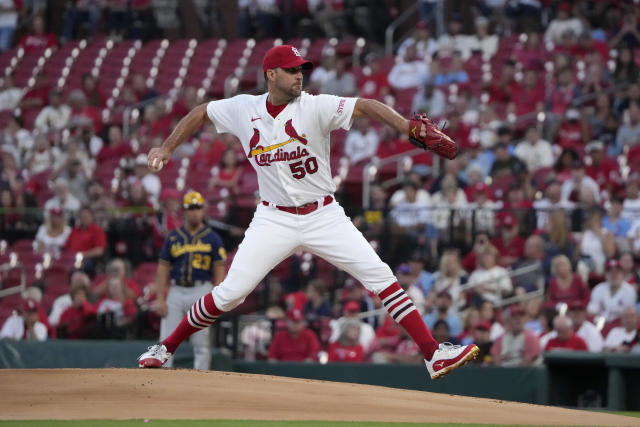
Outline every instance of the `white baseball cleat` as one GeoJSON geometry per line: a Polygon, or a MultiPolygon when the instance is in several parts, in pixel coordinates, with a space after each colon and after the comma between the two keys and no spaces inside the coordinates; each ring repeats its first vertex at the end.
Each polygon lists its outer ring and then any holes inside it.
{"type": "Polygon", "coordinates": [[[432,379],[438,379],[445,375],[454,369],[459,367],[476,358],[479,352],[479,348],[474,344],[470,344],[465,346],[455,345],[447,342],[440,344],[438,349],[434,353],[430,361],[424,361],[432,379]]]}
{"type": "Polygon", "coordinates": [[[172,355],[163,344],[156,344],[147,348],[149,349],[138,358],[138,363],[140,368],[161,368],[168,360],[172,355]]]}

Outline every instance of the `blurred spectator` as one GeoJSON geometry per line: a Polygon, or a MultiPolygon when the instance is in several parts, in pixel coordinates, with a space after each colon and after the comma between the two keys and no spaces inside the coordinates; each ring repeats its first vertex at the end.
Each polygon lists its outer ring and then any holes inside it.
{"type": "Polygon", "coordinates": [[[462,267],[468,272],[472,272],[478,268],[478,259],[487,249],[490,244],[489,234],[488,230],[478,230],[474,236],[474,240],[472,248],[467,254],[462,261],[462,267]]]}
{"type": "Polygon", "coordinates": [[[513,89],[514,91],[510,99],[511,104],[509,110],[514,112],[518,117],[537,112],[543,111],[545,103],[545,84],[540,78],[539,67],[542,67],[537,63],[528,65],[524,72],[524,76],[521,82],[518,82],[513,89]]]}
{"type": "Polygon", "coordinates": [[[56,47],[57,43],[55,35],[46,31],[44,18],[40,15],[36,15],[33,17],[32,28],[32,33],[30,33],[23,35],[18,45],[23,48],[27,53],[33,50],[44,48],[49,48],[56,47]]]}
{"type": "Polygon", "coordinates": [[[88,105],[98,108],[103,108],[106,104],[106,98],[105,96],[97,85],[96,79],[93,75],[89,73],[85,73],[82,77],[82,90],[84,94],[88,101],[88,105]]]}
{"type": "Polygon", "coordinates": [[[22,111],[23,115],[27,109],[33,111],[47,104],[48,100],[48,96],[51,86],[46,75],[43,73],[38,73],[35,77],[35,85],[25,93],[20,100],[19,107],[24,110],[22,111]]]}
{"type": "Polygon", "coordinates": [[[625,308],[630,307],[634,307],[636,300],[636,291],[632,286],[624,281],[624,274],[618,259],[610,259],[606,265],[606,281],[599,284],[593,288],[591,295],[590,301],[587,308],[589,313],[595,316],[603,316],[607,322],[612,322],[621,316],[625,308]]]}
{"type": "Polygon", "coordinates": [[[135,180],[139,181],[147,194],[149,195],[150,200],[154,206],[157,206],[162,184],[157,174],[151,172],[148,166],[147,154],[141,153],[137,155],[135,162],[135,180]]]}
{"type": "Polygon", "coordinates": [[[79,212],[77,222],[70,235],[65,246],[65,250],[77,253],[82,253],[83,257],[83,267],[86,271],[95,272],[95,263],[99,261],[104,255],[106,248],[106,236],[104,230],[94,222],[93,213],[90,207],[83,207],[79,212]]]}
{"type": "Polygon", "coordinates": [[[70,192],[69,183],[65,177],[58,177],[54,183],[54,196],[45,202],[44,209],[48,211],[55,207],[62,209],[64,216],[67,221],[73,219],[80,209],[81,205],[78,199],[70,192]]]}
{"type": "Polygon", "coordinates": [[[544,38],[545,38],[545,42],[557,44],[560,42],[562,36],[567,32],[572,32],[575,38],[583,32],[583,25],[579,18],[573,16],[571,2],[562,2],[558,7],[556,17],[550,22],[546,30],[544,38]]]}
{"type": "Polygon", "coordinates": [[[345,2],[341,0],[326,1],[320,2],[320,4],[314,13],[314,18],[324,31],[327,38],[335,37],[340,38],[344,36],[346,21],[346,17],[345,2]]]}
{"type": "Polygon", "coordinates": [[[488,93],[489,93],[489,104],[500,103],[504,104],[512,100],[512,96],[517,92],[518,87],[518,83],[515,78],[516,70],[516,63],[511,59],[507,59],[503,63],[499,79],[496,81],[492,80],[485,85],[488,93]]]}
{"type": "Polygon", "coordinates": [[[165,239],[170,232],[178,228],[182,225],[182,198],[181,193],[174,189],[167,188],[162,190],[160,197],[161,208],[156,217],[154,217],[154,232],[157,234],[156,239],[156,248],[160,249],[165,239]]]}
{"type": "Polygon", "coordinates": [[[297,309],[292,309],[287,312],[287,324],[286,329],[279,331],[274,336],[268,351],[268,357],[269,361],[299,361],[312,362],[317,360],[320,347],[318,339],[314,333],[306,327],[306,323],[303,313],[297,309]]]}
{"type": "Polygon", "coordinates": [[[123,140],[121,128],[117,125],[111,125],[108,130],[108,144],[103,146],[97,155],[96,160],[100,163],[110,160],[120,159],[121,158],[131,154],[131,149],[127,141],[123,140]]]}
{"type": "Polygon", "coordinates": [[[431,58],[438,50],[438,42],[432,37],[428,23],[423,20],[419,20],[414,27],[412,34],[403,41],[398,48],[397,53],[398,56],[403,57],[410,46],[414,46],[418,57],[423,59],[426,58],[431,58]]]}
{"type": "Polygon", "coordinates": [[[640,106],[639,102],[634,100],[630,102],[628,110],[628,121],[625,121],[618,129],[615,142],[615,146],[612,154],[620,154],[623,150],[625,146],[630,148],[640,143],[640,106]]]}
{"type": "Polygon", "coordinates": [[[616,161],[611,158],[606,157],[604,144],[599,141],[591,141],[586,147],[586,151],[591,160],[591,164],[587,166],[586,171],[587,175],[597,183],[601,190],[606,191],[611,194],[620,181],[621,177],[619,167],[616,161]]]}
{"type": "Polygon", "coordinates": [[[342,58],[338,58],[335,63],[335,76],[325,81],[320,88],[320,93],[342,96],[354,96],[357,91],[357,86],[355,76],[347,70],[347,65],[346,60],[342,58]]]}
{"type": "Polygon", "coordinates": [[[68,101],[71,111],[70,126],[75,127],[92,127],[95,133],[98,134],[102,133],[103,122],[98,109],[90,105],[84,93],[81,89],[75,89],[68,95],[68,101]]]}
{"type": "Polygon", "coordinates": [[[342,331],[342,324],[347,321],[354,319],[360,322],[359,336],[358,341],[364,350],[367,351],[375,337],[375,332],[372,326],[367,323],[360,321],[360,306],[358,302],[354,301],[348,301],[344,306],[343,311],[343,315],[341,318],[332,320],[330,324],[332,332],[329,341],[334,342],[338,340],[342,331]]]}
{"type": "MultiPolygon", "coordinates": [[[[415,184],[408,190],[410,193],[414,187],[416,190],[416,202],[422,205],[428,205],[430,202],[430,193],[423,188],[422,176],[414,172],[410,172],[407,176],[407,181],[415,184]]],[[[406,193],[403,184],[403,187],[395,191],[389,200],[389,203],[393,208],[407,201],[407,192],[406,193]]]]}
{"type": "Polygon", "coordinates": [[[559,118],[564,115],[566,111],[570,108],[571,104],[580,94],[580,88],[573,81],[573,70],[568,66],[568,67],[557,70],[557,76],[555,84],[550,89],[547,100],[546,110],[555,115],[559,118]]]}
{"type": "Polygon", "coordinates": [[[423,357],[418,347],[403,328],[398,328],[398,334],[393,336],[377,339],[372,345],[372,359],[373,363],[400,363],[415,364],[422,363],[423,357]],[[382,345],[384,341],[387,345],[382,345]]]}
{"type": "Polygon", "coordinates": [[[58,327],[58,337],[66,339],[83,339],[88,337],[94,325],[97,309],[87,300],[87,287],[81,284],[72,286],[69,293],[72,303],[61,315],[58,327]]]}
{"type": "Polygon", "coordinates": [[[237,194],[240,190],[240,181],[243,169],[238,160],[237,152],[232,148],[227,148],[222,154],[219,165],[217,168],[217,174],[213,175],[209,182],[209,188],[227,188],[231,194],[237,194]]]}
{"type": "Polygon", "coordinates": [[[623,204],[623,209],[622,216],[634,222],[640,220],[640,177],[635,172],[627,179],[625,197],[623,204]]]}
{"type": "Polygon", "coordinates": [[[75,142],[69,142],[67,145],[66,155],[62,155],[58,157],[58,162],[54,167],[55,169],[51,175],[51,179],[63,178],[67,180],[70,191],[78,200],[82,204],[87,203],[87,189],[88,177],[93,171],[94,163],[83,153],[79,152],[75,142]],[[82,163],[83,159],[85,163],[82,163]]]}
{"type": "Polygon", "coordinates": [[[490,173],[491,177],[495,179],[510,175],[513,176],[516,169],[520,168],[522,169],[526,169],[526,167],[522,161],[517,157],[510,154],[506,145],[502,143],[498,143],[493,146],[493,150],[496,158],[491,168],[490,173]]]}
{"type": "Polygon", "coordinates": [[[492,58],[496,53],[498,49],[498,36],[490,33],[490,22],[485,16],[478,16],[475,20],[475,33],[472,35],[467,37],[463,46],[462,53],[462,59],[466,62],[474,52],[479,52],[484,60],[486,61],[492,58]]]}
{"type": "Polygon", "coordinates": [[[535,125],[532,125],[527,128],[525,139],[518,143],[515,149],[515,155],[526,164],[529,171],[534,171],[543,167],[551,167],[554,161],[552,148],[550,143],[542,138],[535,125]]]}
{"type": "Polygon", "coordinates": [[[544,349],[545,351],[558,350],[567,350],[586,351],[588,350],[586,342],[574,332],[572,319],[565,316],[558,316],[553,320],[555,336],[549,340],[544,349]]]}
{"type": "Polygon", "coordinates": [[[491,240],[491,243],[497,250],[500,257],[500,265],[504,267],[510,267],[524,256],[525,239],[519,235],[519,225],[516,217],[512,212],[503,212],[498,213],[497,220],[497,226],[499,230],[499,234],[491,240]]]}
{"type": "Polygon", "coordinates": [[[511,266],[514,270],[525,269],[532,269],[525,273],[521,273],[513,276],[514,289],[522,288],[525,292],[530,292],[538,290],[544,290],[545,280],[548,268],[547,264],[544,239],[537,235],[532,235],[527,238],[524,245],[523,259],[519,260],[511,266]]]}
{"type": "Polygon", "coordinates": [[[14,312],[4,323],[0,332],[0,339],[25,340],[29,340],[45,341],[47,338],[47,326],[39,321],[39,310],[38,303],[33,299],[28,299],[23,301],[22,305],[20,309],[20,314],[14,312]]]}
{"type": "Polygon", "coordinates": [[[306,293],[307,300],[304,307],[303,313],[310,326],[318,332],[318,326],[315,322],[319,322],[323,319],[327,319],[331,318],[332,314],[331,306],[326,295],[326,285],[322,279],[313,279],[307,284],[305,293],[306,293]]]}
{"type": "Polygon", "coordinates": [[[131,338],[132,334],[131,328],[135,322],[138,310],[133,299],[129,298],[126,293],[126,287],[123,281],[116,277],[108,277],[105,296],[96,303],[97,308],[96,313],[98,320],[100,331],[97,333],[104,338],[114,338],[118,339],[131,338]]]}
{"type": "Polygon", "coordinates": [[[547,300],[554,305],[561,303],[573,304],[578,303],[586,305],[589,301],[590,297],[590,293],[589,289],[578,274],[573,273],[570,261],[565,255],[557,255],[552,259],[551,270],[552,277],[549,282],[547,294],[547,300]]]}
{"type": "Polygon", "coordinates": [[[546,229],[548,226],[550,215],[554,212],[561,212],[557,216],[563,214],[566,216],[566,211],[573,208],[573,203],[562,198],[562,188],[559,182],[553,179],[552,181],[548,182],[544,192],[545,196],[543,199],[537,200],[532,204],[537,214],[537,227],[540,231],[546,229]]]}
{"type": "Polygon", "coordinates": [[[131,83],[131,88],[135,97],[135,103],[140,102],[157,97],[158,95],[157,91],[154,88],[147,86],[146,80],[145,76],[141,73],[135,73],[132,78],[131,83]]]}
{"type": "MultiPolygon", "coordinates": [[[[2,84],[2,88],[0,91],[0,111],[13,110],[17,107],[23,94],[23,89],[17,88],[14,84],[14,77],[12,73],[10,73],[5,75],[2,84]]],[[[2,18],[1,19],[2,14],[0,12],[0,23],[2,18]]],[[[2,31],[0,28],[0,34],[2,31]]]]}
{"type": "Polygon", "coordinates": [[[389,83],[387,77],[387,72],[381,68],[381,60],[376,54],[372,53],[365,58],[366,64],[362,71],[362,75],[358,83],[359,97],[374,98],[380,100],[384,100],[385,96],[389,95],[390,89],[389,83]]]}
{"type": "Polygon", "coordinates": [[[355,363],[364,361],[364,351],[363,347],[359,342],[360,330],[363,324],[356,319],[348,319],[340,325],[340,334],[337,340],[330,343],[328,350],[328,362],[353,362],[355,363]]]}
{"type": "Polygon", "coordinates": [[[428,81],[423,85],[421,85],[415,95],[412,102],[412,111],[426,113],[429,117],[436,118],[444,115],[446,107],[446,98],[444,92],[436,87],[432,81],[428,81]]]}
{"type": "Polygon", "coordinates": [[[104,188],[101,182],[97,180],[93,180],[88,183],[87,189],[88,205],[92,207],[94,213],[95,221],[98,225],[104,229],[106,227],[111,214],[111,210],[115,209],[116,205],[112,197],[106,193],[104,188]]]}
{"type": "Polygon", "coordinates": [[[495,306],[491,301],[485,301],[479,306],[480,322],[485,322],[489,323],[490,327],[490,339],[492,342],[494,341],[505,332],[505,330],[501,323],[497,319],[497,314],[495,306]]]}
{"type": "Polygon", "coordinates": [[[467,283],[468,276],[466,271],[462,267],[458,251],[456,250],[449,250],[444,252],[440,258],[439,269],[434,273],[433,277],[434,283],[431,291],[432,295],[439,295],[444,292],[450,295],[453,305],[455,310],[465,305],[465,299],[461,291],[460,287],[467,283]]]}
{"type": "Polygon", "coordinates": [[[68,238],[71,232],[71,227],[66,222],[64,218],[62,209],[57,206],[52,206],[45,217],[45,222],[39,227],[35,237],[35,242],[38,252],[43,253],[49,253],[56,257],[60,255],[61,250],[65,245],[68,238]]]}
{"type": "Polygon", "coordinates": [[[48,319],[51,326],[57,327],[60,322],[60,319],[65,310],[73,305],[73,298],[71,294],[71,290],[81,287],[88,291],[90,284],[90,280],[87,274],[79,270],[76,270],[71,273],[69,280],[69,292],[57,297],[53,302],[50,314],[48,319]]]}
{"type": "Polygon", "coordinates": [[[618,51],[618,55],[616,59],[616,64],[614,78],[616,84],[634,83],[638,82],[640,75],[640,68],[634,59],[634,54],[632,49],[628,46],[621,46],[618,51]]]}
{"type": "Polygon", "coordinates": [[[586,304],[582,302],[572,302],[568,308],[568,315],[571,319],[573,323],[573,328],[576,332],[578,336],[584,340],[587,346],[588,351],[593,352],[601,352],[604,344],[604,340],[600,332],[593,323],[590,322],[587,318],[586,304]]]}
{"type": "Polygon", "coordinates": [[[622,18],[622,24],[617,33],[608,41],[609,47],[615,47],[619,45],[626,45],[633,48],[636,48],[640,46],[640,32],[638,29],[638,18],[636,8],[630,4],[628,8],[623,9],[622,18]]]}
{"type": "Polygon", "coordinates": [[[432,333],[435,340],[440,344],[445,343],[449,343],[455,345],[459,345],[459,342],[458,338],[452,335],[448,322],[444,320],[437,320],[431,328],[432,333]]]}
{"type": "Polygon", "coordinates": [[[482,254],[479,260],[479,264],[480,268],[474,271],[469,278],[469,284],[473,285],[473,291],[484,301],[489,301],[495,303],[501,300],[503,296],[507,295],[513,291],[513,286],[507,270],[497,264],[498,251],[493,246],[489,246],[486,252],[482,254]]]}
{"type": "Polygon", "coordinates": [[[309,77],[309,90],[314,93],[319,91],[325,84],[336,76],[336,61],[335,50],[325,50],[322,55],[320,64],[314,68],[309,77]]]}
{"type": "Polygon", "coordinates": [[[424,322],[430,330],[434,330],[436,324],[440,321],[446,322],[447,328],[447,332],[449,335],[445,341],[450,341],[451,336],[457,337],[459,335],[463,332],[462,323],[460,317],[456,314],[457,310],[455,306],[452,305],[452,297],[450,293],[445,290],[437,294],[435,309],[424,316],[424,322]]]}
{"type": "Polygon", "coordinates": [[[10,47],[13,39],[13,36],[18,20],[19,11],[15,0],[0,0],[0,52],[3,52],[10,47]]]}
{"type": "Polygon", "coordinates": [[[582,260],[588,266],[590,270],[600,274],[604,272],[605,260],[615,255],[615,240],[613,234],[607,230],[602,225],[602,214],[597,207],[588,212],[578,249],[582,260]]]}
{"type": "MultiPolygon", "coordinates": [[[[603,227],[613,235],[617,243],[620,240],[626,239],[629,233],[631,226],[631,222],[629,219],[622,217],[623,205],[623,199],[614,195],[609,202],[609,208],[606,216],[603,217],[603,227]]],[[[619,242],[616,246],[620,246],[619,242]]]]}
{"type": "Polygon", "coordinates": [[[625,282],[631,284],[636,288],[637,293],[640,286],[640,278],[636,270],[633,255],[629,252],[625,252],[620,255],[619,260],[625,282]]]}
{"type": "Polygon", "coordinates": [[[63,37],[64,41],[68,41],[76,37],[87,36],[92,39],[98,28],[98,24],[100,21],[102,10],[103,0],[78,0],[69,4],[64,14],[63,27],[63,37]]]}
{"type": "Polygon", "coordinates": [[[31,175],[36,175],[52,168],[56,162],[57,159],[61,154],[60,150],[56,147],[51,147],[46,134],[40,133],[35,136],[34,150],[30,151],[25,158],[25,167],[30,171],[31,175]]]}
{"type": "Polygon", "coordinates": [[[120,258],[112,258],[109,262],[105,270],[106,276],[105,280],[95,286],[91,290],[92,295],[96,297],[104,297],[108,287],[108,282],[110,278],[117,278],[125,284],[124,293],[127,298],[134,300],[142,296],[142,292],[138,283],[134,279],[130,277],[127,266],[124,260],[120,258]]]}
{"type": "Polygon", "coordinates": [[[586,188],[592,192],[596,202],[600,202],[600,190],[598,184],[590,177],[586,173],[584,163],[580,161],[576,161],[572,166],[571,177],[562,184],[561,191],[561,198],[566,201],[577,202],[582,189],[586,188]]]}
{"type": "Polygon", "coordinates": [[[637,354],[637,348],[633,348],[638,346],[640,337],[638,335],[638,313],[634,305],[624,309],[621,316],[622,325],[611,329],[605,339],[604,346],[605,351],[627,353],[632,352],[637,354]]]}
{"type": "Polygon", "coordinates": [[[429,67],[424,60],[417,57],[415,46],[409,46],[402,58],[402,61],[396,63],[392,68],[388,76],[388,81],[392,88],[399,90],[416,88],[424,84],[428,81],[430,76],[429,67]]]}
{"type": "Polygon", "coordinates": [[[81,151],[86,153],[92,160],[94,163],[96,157],[101,150],[104,145],[104,141],[100,136],[96,135],[93,126],[85,126],[76,128],[76,135],[77,141],[81,146],[81,151]]]}
{"type": "Polygon", "coordinates": [[[554,165],[554,176],[556,181],[561,185],[569,179],[571,178],[572,170],[575,163],[581,160],[580,156],[575,149],[571,148],[567,149],[563,149],[556,162],[554,165]]]}
{"type": "Polygon", "coordinates": [[[534,333],[524,328],[524,313],[518,305],[512,305],[505,313],[505,324],[508,330],[494,342],[491,349],[491,355],[493,359],[493,363],[498,366],[528,366],[536,363],[540,355],[540,344],[538,339],[534,333]]]}
{"type": "Polygon", "coordinates": [[[431,65],[431,72],[433,84],[437,87],[444,87],[453,84],[464,84],[469,82],[469,77],[463,67],[463,63],[459,52],[455,51],[452,58],[444,58],[438,55],[435,58],[431,65]]]}
{"type": "Polygon", "coordinates": [[[582,114],[577,108],[569,108],[566,112],[563,119],[557,129],[555,139],[556,145],[563,149],[572,149],[581,154],[585,152],[585,145],[591,138],[591,130],[588,123],[586,115],[582,114]]]}
{"type": "Polygon", "coordinates": [[[351,164],[355,164],[369,160],[377,151],[380,138],[377,131],[371,126],[368,118],[360,118],[355,120],[354,125],[348,133],[346,137],[344,148],[344,152],[351,164]]]}
{"type": "Polygon", "coordinates": [[[449,55],[453,54],[454,51],[462,51],[467,41],[468,37],[466,34],[463,34],[463,17],[459,12],[451,14],[447,23],[447,32],[439,37],[437,41],[438,45],[438,54],[449,55]]]}
{"type": "Polygon", "coordinates": [[[45,132],[65,129],[69,123],[69,119],[71,116],[71,109],[69,106],[62,103],[62,94],[59,89],[56,88],[49,91],[49,105],[48,105],[42,109],[36,118],[35,126],[40,132],[45,132]]]}
{"type": "Polygon", "coordinates": [[[448,173],[443,178],[441,182],[441,190],[435,193],[432,198],[431,207],[433,208],[431,212],[433,225],[440,231],[450,231],[451,227],[464,230],[466,226],[466,222],[469,213],[468,209],[468,202],[464,191],[458,187],[457,178],[452,174],[448,173]]]}

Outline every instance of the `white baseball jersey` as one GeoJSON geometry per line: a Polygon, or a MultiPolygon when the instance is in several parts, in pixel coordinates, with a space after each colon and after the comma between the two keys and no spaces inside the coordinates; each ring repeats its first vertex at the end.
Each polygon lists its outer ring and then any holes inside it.
{"type": "Polygon", "coordinates": [[[257,173],[261,200],[284,206],[298,206],[318,200],[335,192],[336,188],[331,175],[330,160],[330,132],[340,128],[347,130],[351,127],[353,112],[357,98],[348,98],[329,95],[312,95],[302,91],[300,96],[289,103],[278,115],[275,119],[269,114],[266,107],[267,93],[258,96],[248,95],[240,95],[227,99],[212,101],[207,105],[207,114],[219,133],[231,133],[238,137],[249,160],[257,173]]]}

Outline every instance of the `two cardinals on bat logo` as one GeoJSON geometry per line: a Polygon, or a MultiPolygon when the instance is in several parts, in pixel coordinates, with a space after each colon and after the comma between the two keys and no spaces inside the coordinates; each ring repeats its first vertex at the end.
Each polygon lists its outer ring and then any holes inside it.
{"type": "Polygon", "coordinates": [[[260,133],[258,129],[254,127],[254,133],[249,143],[249,151],[248,158],[251,158],[260,154],[274,150],[296,140],[300,142],[304,145],[307,145],[308,141],[305,134],[299,135],[292,123],[292,119],[290,119],[285,123],[284,132],[291,138],[283,142],[265,147],[259,145],[260,137],[260,133]]]}

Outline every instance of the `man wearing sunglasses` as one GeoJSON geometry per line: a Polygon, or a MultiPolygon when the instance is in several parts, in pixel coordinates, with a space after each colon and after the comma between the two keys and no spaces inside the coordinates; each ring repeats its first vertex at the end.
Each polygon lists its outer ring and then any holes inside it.
{"type": "Polygon", "coordinates": [[[170,336],[141,355],[138,360],[140,367],[162,367],[182,341],[192,334],[212,324],[221,314],[238,306],[272,268],[299,248],[321,257],[350,274],[378,296],[390,316],[405,329],[421,350],[431,378],[438,378],[474,358],[478,352],[476,345],[454,346],[448,343],[439,345],[428,330],[414,304],[398,283],[389,266],[383,262],[345,214],[343,209],[334,198],[335,187],[330,168],[330,132],[341,128],[348,131],[354,118],[368,117],[408,134],[413,145],[453,159],[457,150],[456,144],[424,116],[416,115],[410,119],[405,119],[390,107],[371,99],[343,97],[323,94],[315,96],[303,91],[303,70],[313,67],[293,45],[282,45],[271,48],[264,56],[263,69],[268,91],[261,95],[238,95],[232,98],[209,102],[196,107],[179,122],[172,133],[159,148],[153,148],[148,155],[149,167],[157,171],[169,160],[172,152],[209,119],[220,133],[229,132],[238,137],[249,161],[257,173],[261,200],[225,280],[195,303],[170,336]]]}
{"type": "MultiPolygon", "coordinates": [[[[167,237],[161,250],[156,277],[156,311],[161,318],[160,338],[165,339],[179,325],[182,318],[202,295],[208,293],[224,279],[226,255],[221,238],[204,221],[205,210],[203,196],[194,190],[186,194],[183,199],[184,225],[172,231],[167,237]]],[[[204,328],[191,337],[194,353],[194,369],[204,370],[209,369],[211,357],[209,333],[210,328],[204,328]]],[[[165,365],[172,366],[172,360],[165,365]]]]}

